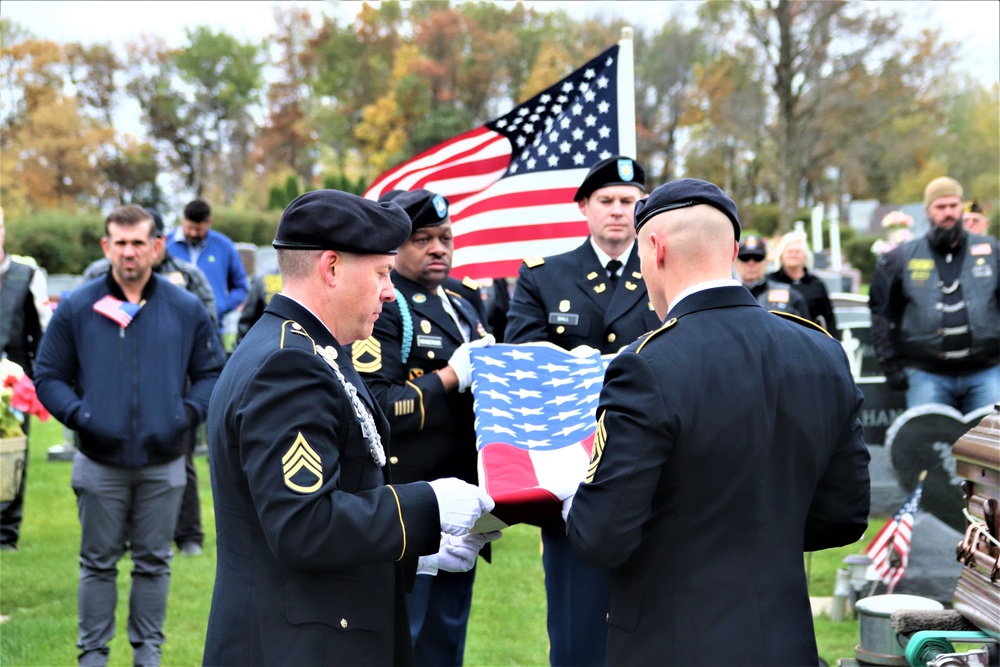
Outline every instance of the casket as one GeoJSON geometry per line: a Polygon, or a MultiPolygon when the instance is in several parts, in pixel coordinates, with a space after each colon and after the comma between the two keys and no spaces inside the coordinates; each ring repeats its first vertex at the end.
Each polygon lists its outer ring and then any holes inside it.
{"type": "Polygon", "coordinates": [[[967,528],[964,537],[957,547],[957,556],[963,566],[953,599],[953,608],[993,637],[1000,639],[1000,402],[993,411],[955,442],[952,453],[956,464],[955,474],[963,480],[967,528]]]}

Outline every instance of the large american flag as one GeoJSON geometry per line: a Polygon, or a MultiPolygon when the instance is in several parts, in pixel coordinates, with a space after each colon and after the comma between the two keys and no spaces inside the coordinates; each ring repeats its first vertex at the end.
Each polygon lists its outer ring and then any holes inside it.
{"type": "Polygon", "coordinates": [[[923,476],[912,493],[878,533],[865,552],[873,561],[872,565],[882,581],[887,587],[887,593],[891,594],[897,584],[903,577],[907,566],[910,549],[914,516],[918,510],[922,494],[923,476]]]}
{"type": "Polygon", "coordinates": [[[448,197],[455,241],[452,273],[477,279],[516,276],[523,257],[558,254],[578,246],[588,233],[587,225],[573,198],[591,165],[615,154],[634,152],[634,88],[631,67],[631,39],[604,52],[578,70],[501,117],[447,141],[382,174],[364,195],[374,200],[390,190],[423,188],[448,197]]]}
{"type": "Polygon", "coordinates": [[[595,415],[606,367],[612,355],[602,357],[595,349],[589,356],[577,356],[548,342],[518,345],[502,344],[472,350],[474,404],[479,462],[480,484],[496,503],[493,514],[509,524],[548,517],[559,517],[562,499],[572,495],[585,477],[590,459],[596,426],[595,415]]]}

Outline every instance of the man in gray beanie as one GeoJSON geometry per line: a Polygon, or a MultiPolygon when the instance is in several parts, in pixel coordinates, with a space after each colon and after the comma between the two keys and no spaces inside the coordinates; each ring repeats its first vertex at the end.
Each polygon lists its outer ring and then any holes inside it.
{"type": "Polygon", "coordinates": [[[1000,399],[1000,269],[997,240],[969,233],[963,226],[962,186],[950,177],[938,177],[926,185],[924,201],[931,228],[925,237],[905,243],[883,256],[876,267],[869,292],[875,350],[890,387],[907,392],[907,407],[933,403],[949,405],[965,414],[1000,399]]]}

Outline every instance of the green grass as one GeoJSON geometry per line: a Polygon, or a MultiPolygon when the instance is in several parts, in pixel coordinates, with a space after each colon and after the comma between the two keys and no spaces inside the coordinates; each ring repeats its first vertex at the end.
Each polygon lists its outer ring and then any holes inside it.
{"type": "MultiPolygon", "coordinates": [[[[75,664],[79,528],[74,497],[70,484],[71,463],[47,461],[47,448],[63,441],[61,426],[53,422],[33,423],[24,525],[18,553],[0,552],[0,615],[10,617],[0,625],[0,665],[47,666],[75,664]]],[[[545,627],[545,601],[538,529],[523,525],[510,528],[494,546],[493,564],[479,566],[464,662],[470,666],[547,665],[547,639],[545,627]]],[[[204,557],[174,558],[163,654],[163,665],[200,665],[213,583],[216,551],[211,495],[206,459],[200,456],[197,460],[206,540],[204,557]]],[[[820,655],[832,666],[839,657],[852,657],[857,640],[857,621],[834,623],[824,617],[815,619],[820,655]]],[[[860,544],[813,554],[809,565],[811,594],[831,597],[836,572],[845,556],[861,551],[860,544]]],[[[131,564],[126,557],[119,565],[118,631],[111,645],[111,665],[131,665],[131,651],[125,631],[131,564]]],[[[884,520],[872,518],[873,531],[884,520]]]]}

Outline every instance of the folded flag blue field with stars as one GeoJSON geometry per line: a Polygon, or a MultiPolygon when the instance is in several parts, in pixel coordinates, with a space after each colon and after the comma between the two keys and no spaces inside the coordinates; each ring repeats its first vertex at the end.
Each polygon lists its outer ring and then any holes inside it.
{"type": "Polygon", "coordinates": [[[595,414],[606,368],[612,356],[603,357],[595,350],[588,356],[577,356],[548,342],[518,345],[501,344],[472,350],[474,404],[479,462],[480,484],[496,503],[493,514],[509,524],[549,517],[559,517],[562,499],[574,493],[586,474],[592,450],[596,425],[595,414]]]}
{"type": "Polygon", "coordinates": [[[620,58],[620,45],[610,48],[568,76],[497,119],[447,141],[380,175],[364,195],[374,199],[391,190],[424,188],[448,197],[455,241],[452,274],[476,279],[516,275],[523,257],[556,254],[575,248],[588,235],[587,223],[572,199],[592,164],[634,145],[634,118],[631,113],[619,114],[619,100],[627,95],[634,99],[630,39],[627,59],[620,58]],[[619,69],[623,59],[628,65],[627,72],[619,69]]]}

